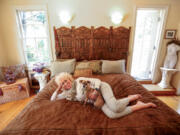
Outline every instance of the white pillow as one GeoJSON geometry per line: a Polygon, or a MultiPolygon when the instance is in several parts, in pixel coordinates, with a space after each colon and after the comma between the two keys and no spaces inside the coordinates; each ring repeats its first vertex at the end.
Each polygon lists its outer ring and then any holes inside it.
{"type": "Polygon", "coordinates": [[[125,60],[110,61],[108,60],[102,60],[102,73],[125,73],[125,60]]]}
{"type": "Polygon", "coordinates": [[[75,66],[76,60],[77,59],[70,59],[72,60],[61,61],[57,61],[53,62],[51,68],[52,76],[56,75],[62,72],[73,73],[74,73],[75,66]]]}

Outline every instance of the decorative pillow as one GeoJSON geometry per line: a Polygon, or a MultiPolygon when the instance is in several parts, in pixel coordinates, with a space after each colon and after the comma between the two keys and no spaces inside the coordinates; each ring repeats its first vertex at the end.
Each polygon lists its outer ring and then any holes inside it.
{"type": "Polygon", "coordinates": [[[85,69],[89,68],[89,63],[87,61],[83,61],[81,62],[77,62],[76,65],[75,69],[77,70],[78,69],[85,69]]]}
{"type": "Polygon", "coordinates": [[[102,73],[102,69],[101,71],[102,67],[102,62],[99,60],[92,60],[94,61],[89,61],[89,65],[93,72],[93,73],[98,74],[102,73]]]}
{"type": "Polygon", "coordinates": [[[75,69],[74,76],[75,77],[87,77],[92,76],[92,69],[77,69],[76,71],[75,69]]]}
{"type": "Polygon", "coordinates": [[[27,77],[25,70],[25,65],[24,64],[20,64],[20,65],[9,66],[5,67],[1,67],[1,70],[3,78],[4,78],[5,75],[8,70],[9,70],[15,73],[16,78],[22,78],[27,77]]]}
{"type": "Polygon", "coordinates": [[[16,74],[17,79],[18,78],[22,78],[27,77],[27,75],[25,71],[25,65],[24,64],[22,65],[18,65],[14,66],[16,74]]]}
{"type": "Polygon", "coordinates": [[[77,62],[76,67],[76,69],[92,69],[92,72],[96,74],[100,74],[102,71],[101,72],[101,67],[102,63],[101,65],[102,62],[98,60],[92,60],[94,61],[89,61],[77,62]]]}
{"type": "Polygon", "coordinates": [[[74,73],[75,66],[76,60],[77,59],[70,59],[72,60],[62,61],[64,62],[60,61],[57,61],[53,62],[51,68],[52,76],[56,75],[62,72],[73,73],[74,73]]]}
{"type": "Polygon", "coordinates": [[[110,61],[106,60],[102,60],[102,73],[125,73],[125,60],[110,61]]]}

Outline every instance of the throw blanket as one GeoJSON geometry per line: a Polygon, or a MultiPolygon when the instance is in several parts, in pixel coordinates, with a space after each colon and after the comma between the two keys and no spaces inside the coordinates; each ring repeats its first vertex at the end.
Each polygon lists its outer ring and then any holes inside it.
{"type": "Polygon", "coordinates": [[[149,108],[135,112],[127,116],[117,119],[111,119],[105,116],[100,109],[96,109],[89,105],[83,106],[80,102],[76,102],[64,100],[54,101],[53,102],[49,100],[52,94],[57,87],[57,86],[54,80],[51,80],[47,85],[24,109],[0,134],[1,135],[60,135],[95,135],[99,134],[106,135],[165,135],[179,135],[180,131],[180,115],[170,108],[165,104],[158,99],[149,92],[139,83],[127,74],[107,74],[105,75],[95,75],[92,77],[98,78],[102,81],[106,82],[111,85],[115,96],[117,99],[125,97],[132,94],[141,94],[142,96],[141,101],[146,102],[152,102],[156,104],[158,108],[149,108]]]}

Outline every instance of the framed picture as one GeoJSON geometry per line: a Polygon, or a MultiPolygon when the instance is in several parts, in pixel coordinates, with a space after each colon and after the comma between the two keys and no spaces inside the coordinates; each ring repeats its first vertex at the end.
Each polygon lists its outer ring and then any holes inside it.
{"type": "Polygon", "coordinates": [[[167,29],[165,32],[165,37],[163,38],[168,39],[175,39],[176,35],[176,30],[174,29],[167,29]]]}

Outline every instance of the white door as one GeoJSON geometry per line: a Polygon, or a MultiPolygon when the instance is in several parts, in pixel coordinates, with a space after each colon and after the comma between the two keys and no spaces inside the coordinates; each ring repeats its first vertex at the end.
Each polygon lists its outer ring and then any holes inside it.
{"type": "Polygon", "coordinates": [[[150,8],[144,9],[145,8],[141,9],[137,9],[136,21],[135,32],[134,44],[132,61],[131,74],[134,77],[139,80],[152,80],[152,77],[154,69],[154,64],[156,60],[156,56],[158,45],[159,47],[160,40],[159,40],[161,36],[160,37],[161,30],[162,32],[162,27],[164,15],[162,14],[163,10],[161,9],[148,9],[150,8]]]}

